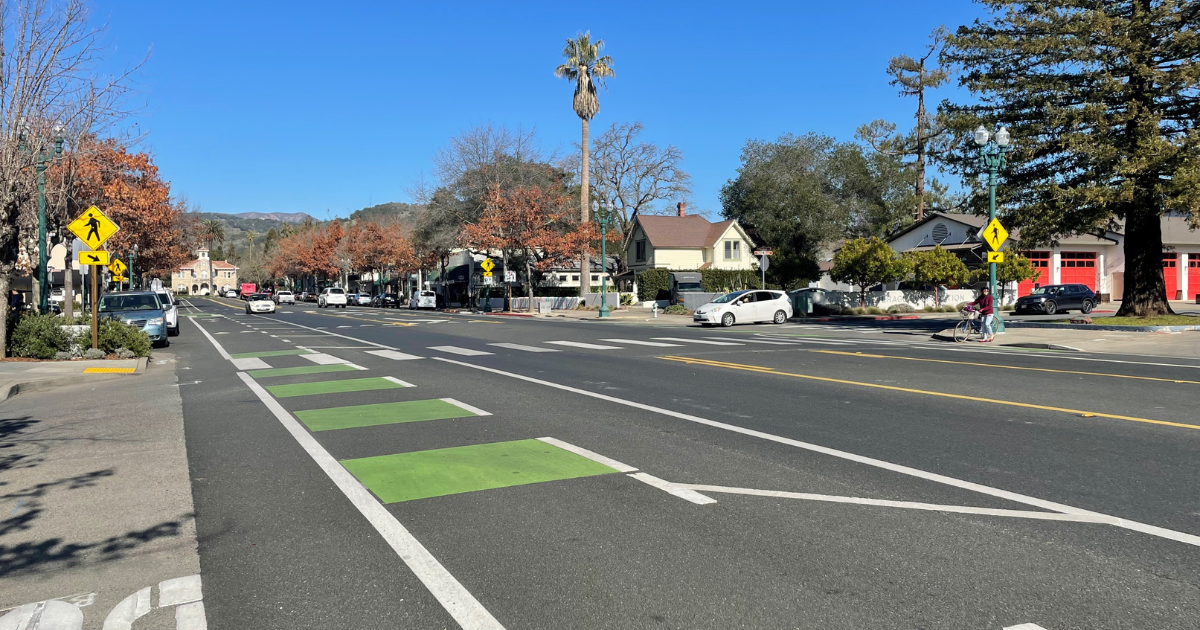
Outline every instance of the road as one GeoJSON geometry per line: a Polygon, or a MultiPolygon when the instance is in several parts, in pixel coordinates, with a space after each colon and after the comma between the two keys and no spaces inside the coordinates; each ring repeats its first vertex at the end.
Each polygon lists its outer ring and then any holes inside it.
{"type": "Polygon", "coordinates": [[[206,606],[212,628],[510,628],[1135,629],[1200,627],[1200,508],[1197,504],[1200,360],[1036,351],[938,343],[914,328],[787,324],[722,329],[295,305],[273,315],[246,315],[239,301],[196,298],[172,348],[178,361],[206,606]]]}

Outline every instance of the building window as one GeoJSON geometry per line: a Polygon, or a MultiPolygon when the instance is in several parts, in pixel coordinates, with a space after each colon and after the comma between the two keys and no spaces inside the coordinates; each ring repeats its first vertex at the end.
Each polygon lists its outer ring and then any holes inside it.
{"type": "Polygon", "coordinates": [[[640,262],[644,262],[646,259],[646,240],[640,240],[636,242],[636,261],[640,262]]]}
{"type": "Polygon", "coordinates": [[[1086,267],[1095,268],[1096,252],[1060,252],[1061,267],[1086,267]]]}
{"type": "Polygon", "coordinates": [[[598,281],[599,280],[599,276],[595,274],[594,273],[591,277],[591,281],[594,282],[598,281]]]}
{"type": "Polygon", "coordinates": [[[1177,264],[1177,253],[1162,253],[1162,264],[1163,268],[1176,268],[1177,264]]]}
{"type": "Polygon", "coordinates": [[[702,263],[707,263],[707,251],[706,249],[702,249],[702,263]]]}
{"type": "Polygon", "coordinates": [[[1030,261],[1035,268],[1048,268],[1050,263],[1051,253],[1048,251],[1026,251],[1021,253],[1025,257],[1030,260],[1030,261]]]}
{"type": "Polygon", "coordinates": [[[572,275],[571,278],[572,281],[579,281],[579,276],[577,275],[572,275]]]}
{"type": "Polygon", "coordinates": [[[558,277],[559,281],[564,282],[568,280],[568,276],[564,274],[565,275],[559,275],[558,277]]]}
{"type": "Polygon", "coordinates": [[[740,241],[725,241],[724,246],[724,258],[727,260],[738,260],[741,258],[740,251],[740,241]]]}

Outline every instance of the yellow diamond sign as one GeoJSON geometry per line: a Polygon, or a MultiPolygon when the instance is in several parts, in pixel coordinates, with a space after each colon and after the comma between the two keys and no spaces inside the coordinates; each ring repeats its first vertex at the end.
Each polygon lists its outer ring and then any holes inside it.
{"type": "Polygon", "coordinates": [[[985,241],[993,251],[998,251],[1008,238],[1008,233],[1000,223],[998,219],[992,219],[983,232],[983,237],[985,241]]]}
{"type": "Polygon", "coordinates": [[[90,249],[97,250],[102,244],[119,231],[119,227],[113,222],[96,207],[92,206],[68,225],[68,229],[87,244],[90,249]]]}
{"type": "Polygon", "coordinates": [[[108,268],[114,276],[121,276],[126,271],[127,267],[119,258],[115,258],[108,268]]]}
{"type": "Polygon", "coordinates": [[[489,258],[481,262],[480,266],[484,271],[490,273],[494,269],[495,265],[493,261],[489,258]]]}

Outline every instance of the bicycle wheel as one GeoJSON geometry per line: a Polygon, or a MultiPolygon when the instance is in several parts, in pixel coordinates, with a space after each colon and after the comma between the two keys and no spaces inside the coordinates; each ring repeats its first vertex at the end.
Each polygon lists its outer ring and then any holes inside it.
{"type": "Polygon", "coordinates": [[[962,320],[955,326],[954,333],[954,340],[957,342],[965,342],[969,337],[971,333],[971,323],[967,320],[962,320]]]}

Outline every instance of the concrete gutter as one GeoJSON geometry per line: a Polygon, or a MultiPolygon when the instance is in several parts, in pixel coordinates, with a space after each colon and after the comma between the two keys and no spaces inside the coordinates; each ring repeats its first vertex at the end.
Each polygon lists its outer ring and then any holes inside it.
{"type": "Polygon", "coordinates": [[[1025,322],[1005,320],[1005,328],[1032,328],[1057,329],[1115,331],[1124,332],[1171,332],[1200,331],[1200,325],[1188,326],[1181,325],[1177,326],[1124,326],[1097,324],[1070,324],[1035,322],[1025,322]]]}

